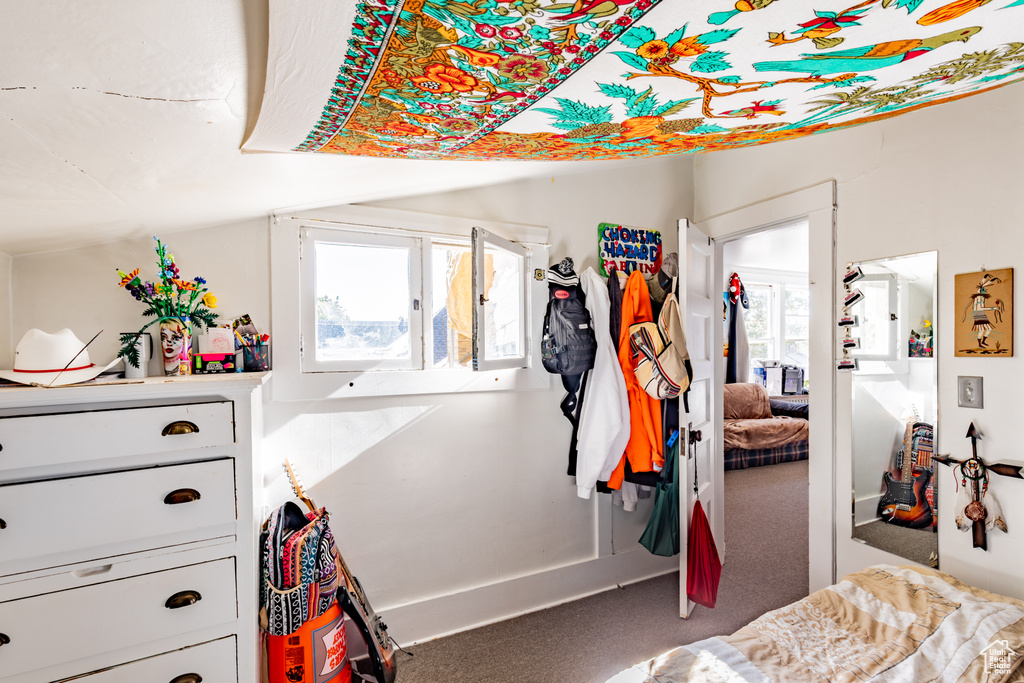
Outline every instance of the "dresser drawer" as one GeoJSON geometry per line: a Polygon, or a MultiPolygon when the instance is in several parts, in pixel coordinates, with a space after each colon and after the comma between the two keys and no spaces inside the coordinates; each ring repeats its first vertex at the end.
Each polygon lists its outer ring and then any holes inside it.
{"type": "MultiPolygon", "coordinates": [[[[229,558],[85,587],[0,603],[0,631],[9,639],[0,648],[0,672],[13,677],[43,668],[54,667],[106,652],[116,657],[115,651],[222,625],[230,633],[236,620],[235,559],[229,558]],[[198,599],[187,605],[189,598],[198,599]],[[182,605],[173,608],[167,604],[182,605]]],[[[135,681],[152,680],[138,677],[135,681]]]]}
{"type": "Polygon", "coordinates": [[[13,573],[180,543],[233,533],[236,514],[233,459],[221,459],[204,462],[16,484],[0,485],[0,520],[0,576],[13,573]]]}
{"type": "Polygon", "coordinates": [[[101,671],[62,680],[60,683],[194,683],[237,683],[235,637],[228,637],[217,640],[152,657],[101,671]]]}
{"type": "Polygon", "coordinates": [[[234,442],[233,406],[230,401],[111,410],[61,413],[31,416],[0,417],[0,479],[4,472],[24,468],[79,463],[134,455],[168,453],[228,445],[234,442]]]}

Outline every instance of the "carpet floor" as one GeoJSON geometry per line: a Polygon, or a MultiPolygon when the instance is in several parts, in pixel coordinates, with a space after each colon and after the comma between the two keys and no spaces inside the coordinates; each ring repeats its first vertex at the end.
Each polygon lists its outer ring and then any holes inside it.
{"type": "Polygon", "coordinates": [[[398,683],[602,683],[623,669],[678,646],[712,636],[730,633],[766,612],[808,595],[807,461],[725,472],[725,517],[728,547],[715,610],[698,606],[687,620],[678,618],[678,572],[411,647],[412,658],[398,651],[398,683]]]}

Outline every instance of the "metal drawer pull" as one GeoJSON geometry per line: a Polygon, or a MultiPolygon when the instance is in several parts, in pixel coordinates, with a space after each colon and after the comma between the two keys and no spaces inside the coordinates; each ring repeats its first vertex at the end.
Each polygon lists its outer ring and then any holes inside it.
{"type": "Polygon", "coordinates": [[[4,529],[7,527],[7,523],[1,518],[0,519],[0,529],[4,529]]]}
{"type": "Polygon", "coordinates": [[[197,490],[189,488],[181,488],[168,493],[163,502],[168,505],[173,505],[192,502],[199,500],[201,496],[197,490]]]}
{"type": "Polygon", "coordinates": [[[173,422],[165,427],[162,431],[162,436],[196,433],[199,431],[198,425],[192,422],[182,420],[173,422]]]}
{"type": "Polygon", "coordinates": [[[199,592],[190,590],[179,592],[169,597],[165,603],[165,607],[169,609],[176,609],[192,605],[201,600],[202,596],[199,592]]]}
{"type": "Polygon", "coordinates": [[[199,674],[195,673],[190,673],[186,674],[180,675],[170,681],[170,683],[201,683],[203,679],[199,674]]]}
{"type": "Polygon", "coordinates": [[[0,633],[0,646],[10,643],[10,639],[6,634],[2,633],[0,633]]]}

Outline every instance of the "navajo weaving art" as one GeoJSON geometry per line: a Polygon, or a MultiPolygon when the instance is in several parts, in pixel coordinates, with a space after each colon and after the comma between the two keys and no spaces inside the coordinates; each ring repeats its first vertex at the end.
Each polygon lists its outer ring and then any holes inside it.
{"type": "Polygon", "coordinates": [[[300,3],[272,0],[267,87],[259,121],[244,149],[432,159],[590,160],[701,152],[772,142],[861,124],[951,100],[1024,79],[1024,0],[628,0],[322,0],[300,3]]]}

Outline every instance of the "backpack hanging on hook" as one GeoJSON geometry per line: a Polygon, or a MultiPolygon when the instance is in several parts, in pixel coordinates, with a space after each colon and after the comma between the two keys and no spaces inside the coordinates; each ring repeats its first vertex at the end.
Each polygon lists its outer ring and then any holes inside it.
{"type": "Polygon", "coordinates": [[[579,279],[573,268],[573,260],[568,257],[548,270],[549,298],[544,319],[541,347],[542,363],[547,372],[560,375],[563,386],[568,393],[560,405],[562,412],[575,427],[577,422],[576,409],[578,402],[576,393],[580,390],[583,375],[593,367],[597,348],[596,336],[592,326],[590,315],[585,306],[585,297],[579,286],[579,279]]]}

